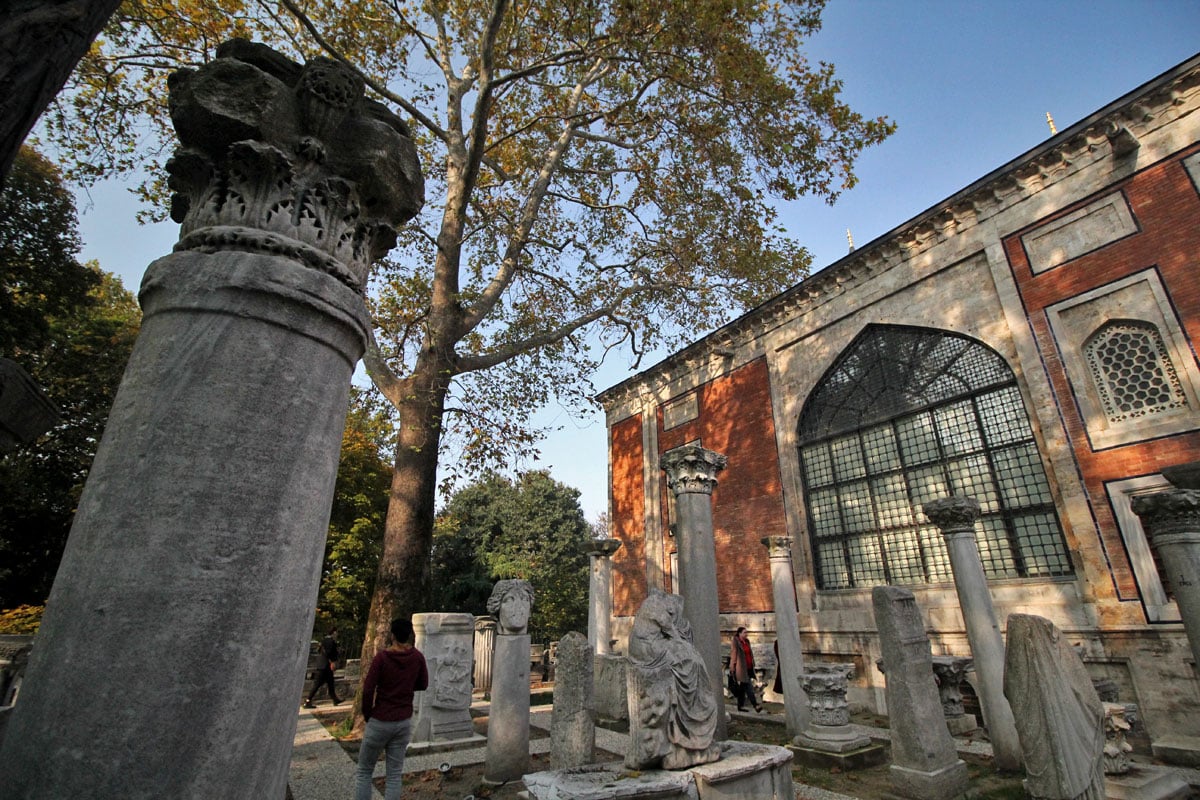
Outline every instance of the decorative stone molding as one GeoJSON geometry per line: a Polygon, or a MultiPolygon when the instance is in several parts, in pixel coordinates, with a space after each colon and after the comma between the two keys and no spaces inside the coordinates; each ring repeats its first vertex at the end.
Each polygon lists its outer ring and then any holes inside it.
{"type": "Polygon", "coordinates": [[[979,519],[981,513],[979,501],[971,497],[960,495],[953,496],[923,504],[922,508],[927,517],[946,534],[964,531],[973,531],[975,522],[979,519]]]}
{"type": "Polygon", "coordinates": [[[235,250],[283,255],[330,274],[359,292],[364,288],[370,265],[394,246],[397,226],[414,217],[423,204],[423,182],[413,142],[403,121],[380,104],[364,98],[362,80],[347,65],[319,57],[302,66],[261,45],[237,39],[219,46],[216,60],[196,70],[178,70],[169,79],[171,117],[182,144],[168,164],[172,219],[181,224],[181,236],[174,250],[220,251],[235,250]]]}
{"type": "Polygon", "coordinates": [[[1104,721],[1105,743],[1103,751],[1103,767],[1105,775],[1121,775],[1130,771],[1131,765],[1129,757],[1132,747],[1126,740],[1126,733],[1132,727],[1126,718],[1127,709],[1124,704],[1104,702],[1104,721]]]}
{"type": "Polygon", "coordinates": [[[677,495],[688,493],[711,494],[717,483],[716,474],[727,466],[727,456],[695,445],[686,445],[663,453],[660,459],[660,465],[667,475],[668,487],[677,495]]]}

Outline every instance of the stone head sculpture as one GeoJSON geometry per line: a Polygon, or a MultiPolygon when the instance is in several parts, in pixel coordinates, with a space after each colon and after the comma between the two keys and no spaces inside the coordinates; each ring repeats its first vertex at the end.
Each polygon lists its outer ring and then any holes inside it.
{"type": "Polygon", "coordinates": [[[530,613],[534,599],[534,594],[531,584],[527,581],[516,579],[500,580],[495,586],[487,604],[488,613],[497,615],[499,621],[498,626],[500,634],[522,634],[526,632],[530,613]]]}

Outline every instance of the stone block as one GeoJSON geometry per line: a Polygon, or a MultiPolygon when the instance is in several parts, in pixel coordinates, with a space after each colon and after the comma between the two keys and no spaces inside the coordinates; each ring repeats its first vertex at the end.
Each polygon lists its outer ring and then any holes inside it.
{"type": "Polygon", "coordinates": [[[1105,789],[1108,800],[1183,800],[1193,796],[1191,788],[1183,779],[1168,769],[1142,765],[1124,774],[1106,776],[1105,789]]]}
{"type": "Polygon", "coordinates": [[[1196,768],[1200,768],[1200,737],[1178,735],[1162,737],[1153,741],[1151,747],[1154,757],[1171,764],[1196,768]]]}
{"type": "Polygon", "coordinates": [[[850,771],[872,767],[885,763],[887,759],[887,750],[880,745],[872,744],[843,752],[837,752],[809,747],[796,742],[787,747],[793,754],[796,763],[811,767],[819,767],[827,769],[835,767],[843,771],[850,771]]]}
{"type": "Polygon", "coordinates": [[[889,775],[894,791],[883,796],[889,800],[932,800],[932,798],[952,798],[961,797],[967,788],[969,777],[965,763],[957,759],[953,762],[935,770],[927,771],[907,768],[893,763],[889,770],[889,775]]]}
{"type": "Polygon", "coordinates": [[[570,632],[560,641],[558,649],[558,673],[553,693],[554,701],[551,723],[551,767],[561,769],[585,765],[593,760],[595,741],[595,725],[592,704],[593,676],[593,653],[586,637],[576,632],[570,632]]]}
{"type": "Polygon", "coordinates": [[[593,703],[598,718],[609,720],[628,720],[628,698],[626,677],[627,659],[623,656],[612,654],[600,654],[594,658],[594,690],[593,703]]]}

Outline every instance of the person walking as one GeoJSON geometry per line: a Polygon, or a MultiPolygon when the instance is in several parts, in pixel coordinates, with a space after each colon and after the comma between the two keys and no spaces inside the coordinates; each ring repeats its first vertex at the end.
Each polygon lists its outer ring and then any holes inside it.
{"type": "Polygon", "coordinates": [[[757,712],[761,713],[762,708],[755,696],[753,684],[754,670],[754,659],[751,647],[744,627],[739,627],[732,639],[730,653],[730,673],[739,689],[737,694],[738,710],[742,711],[746,710],[745,704],[747,699],[757,712]]]}
{"type": "Polygon", "coordinates": [[[340,658],[338,648],[336,628],[331,628],[320,644],[321,658],[320,665],[310,693],[304,705],[305,708],[314,708],[314,699],[318,691],[322,686],[326,686],[333,705],[337,706],[342,701],[337,697],[334,671],[340,658]]]}
{"type": "Polygon", "coordinates": [[[372,780],[375,765],[381,753],[386,753],[386,777],[385,800],[400,800],[402,791],[402,776],[405,754],[411,735],[414,693],[428,688],[428,671],[423,654],[413,646],[414,630],[410,620],[401,618],[391,622],[392,642],[388,648],[376,654],[366,674],[362,689],[362,711],[366,724],[360,748],[356,774],[355,800],[371,800],[374,795],[372,780]]]}

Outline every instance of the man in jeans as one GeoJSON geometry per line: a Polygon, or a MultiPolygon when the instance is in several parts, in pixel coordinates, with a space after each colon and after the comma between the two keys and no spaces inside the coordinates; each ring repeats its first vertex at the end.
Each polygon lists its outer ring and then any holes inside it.
{"type": "Polygon", "coordinates": [[[414,693],[428,687],[428,673],[424,657],[413,645],[414,629],[409,619],[395,619],[391,624],[392,643],[387,649],[376,654],[367,672],[362,689],[362,713],[367,722],[360,748],[356,777],[355,800],[369,800],[373,797],[372,774],[380,753],[386,751],[386,783],[385,800],[400,800],[402,791],[401,779],[405,754],[411,735],[414,693]]]}

